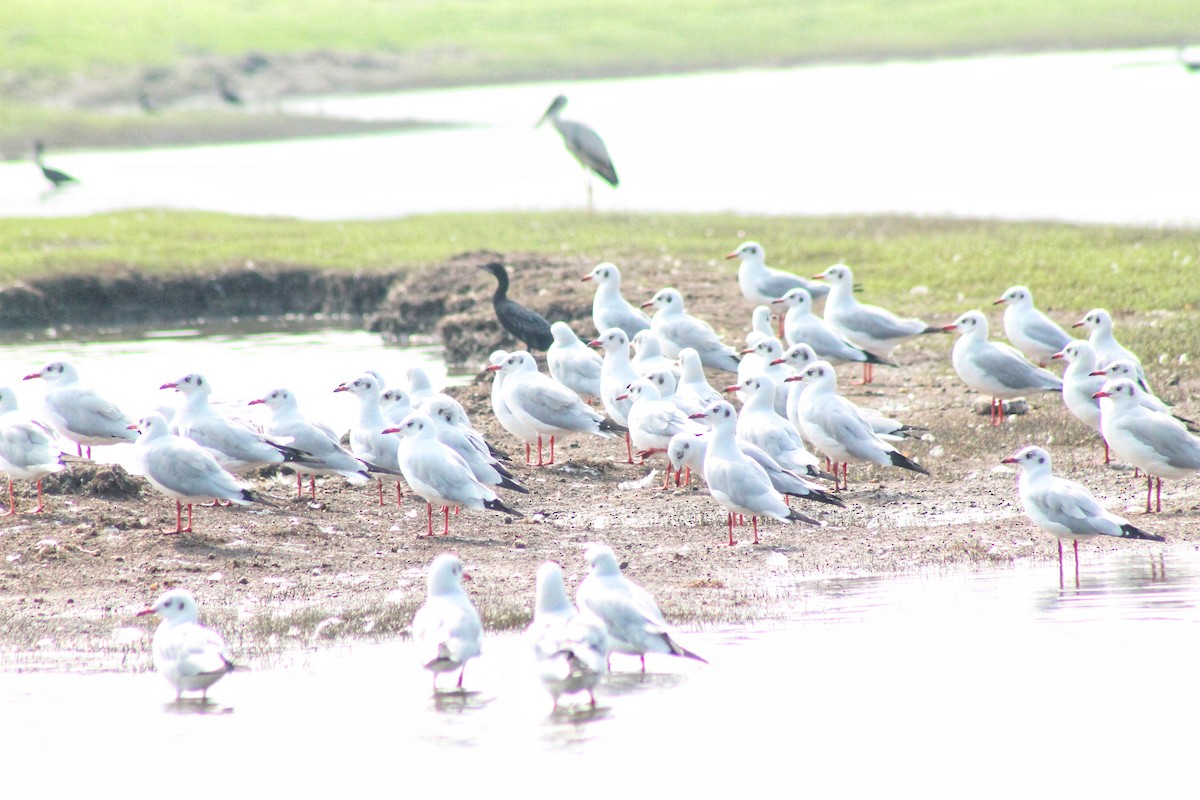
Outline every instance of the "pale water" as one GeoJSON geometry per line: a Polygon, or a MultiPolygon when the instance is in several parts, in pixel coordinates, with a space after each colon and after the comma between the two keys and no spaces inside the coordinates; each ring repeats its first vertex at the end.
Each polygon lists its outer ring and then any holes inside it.
{"type": "Polygon", "coordinates": [[[622,181],[616,191],[597,181],[594,205],[604,211],[722,212],[808,215],[882,213],[1192,226],[1200,225],[1200,159],[1195,158],[1195,132],[1200,129],[1200,76],[1186,72],[1169,48],[740,71],[637,79],[565,82],[284,101],[284,111],[362,119],[427,120],[469,127],[313,140],[133,151],[52,153],[46,161],[82,179],[79,185],[53,193],[31,162],[0,164],[0,216],[74,215],[137,207],[197,209],[318,219],[380,218],[435,212],[583,208],[584,176],[550,127],[532,128],[556,93],[571,99],[563,116],[592,124],[604,138],[622,181]]]}

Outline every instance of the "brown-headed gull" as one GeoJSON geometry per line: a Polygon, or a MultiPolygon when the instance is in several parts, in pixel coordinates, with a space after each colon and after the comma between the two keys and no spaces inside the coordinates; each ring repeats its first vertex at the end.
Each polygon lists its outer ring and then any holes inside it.
{"type": "Polygon", "coordinates": [[[173,432],[192,440],[211,453],[225,469],[236,475],[261,467],[302,459],[305,455],[290,447],[273,442],[244,423],[230,419],[213,408],[209,400],[212,390],[212,383],[199,373],[192,373],[159,386],[161,390],[171,389],[181,394],[185,400],[170,422],[173,432]]]}
{"type": "Polygon", "coordinates": [[[679,370],[675,361],[667,358],[663,355],[661,343],[653,331],[645,330],[635,335],[631,343],[634,351],[630,361],[632,367],[640,376],[645,377],[650,373],[665,370],[673,372],[678,376],[679,370]]]}
{"type": "Polygon", "coordinates": [[[738,283],[744,297],[752,302],[761,303],[770,303],[794,288],[801,288],[809,292],[815,300],[823,298],[830,292],[830,286],[812,282],[798,275],[769,267],[765,264],[765,251],[762,245],[748,240],[726,256],[726,260],[736,258],[740,259],[738,274],[738,283]]]}
{"type": "Polygon", "coordinates": [[[109,445],[132,441],[138,437],[129,427],[130,421],[116,405],[100,396],[92,389],[80,385],[78,373],[73,365],[64,361],[57,361],[47,364],[38,371],[25,376],[24,380],[43,379],[48,386],[44,399],[44,419],[64,438],[76,443],[79,456],[83,455],[85,446],[90,459],[92,446],[109,445]]]}
{"type": "Polygon", "coordinates": [[[1035,391],[1062,391],[1062,381],[1058,376],[1029,362],[1019,350],[1007,344],[988,341],[988,321],[979,310],[971,310],[959,316],[952,324],[945,326],[944,330],[960,334],[952,352],[952,363],[958,375],[969,388],[991,397],[991,425],[1002,424],[1004,416],[1003,401],[1013,399],[1035,391]]]}
{"type": "Polygon", "coordinates": [[[576,604],[582,612],[592,614],[604,624],[608,639],[610,652],[639,656],[644,673],[646,653],[656,653],[684,657],[707,663],[705,659],[685,648],[677,642],[651,595],[643,588],[623,576],[614,553],[607,545],[589,543],[585,552],[585,558],[589,566],[589,573],[579,585],[576,595],[576,604]]]}
{"type": "Polygon", "coordinates": [[[444,520],[443,535],[448,535],[449,511],[450,506],[481,510],[492,510],[521,518],[521,513],[505,505],[493,489],[477,480],[466,462],[456,451],[439,440],[432,417],[422,411],[414,411],[397,427],[385,429],[385,433],[401,434],[398,452],[401,473],[411,490],[423,498],[427,504],[427,535],[433,536],[433,505],[442,505],[444,520]]]}
{"type": "Polygon", "coordinates": [[[854,344],[813,311],[813,299],[808,291],[802,288],[795,288],[772,302],[787,307],[783,323],[784,337],[790,347],[800,343],[808,344],[820,358],[834,364],[848,363],[877,364],[895,367],[896,363],[866,350],[854,344]]]}
{"type": "Polygon", "coordinates": [[[1164,537],[1146,532],[1134,526],[1127,520],[1109,511],[1080,483],[1053,475],[1049,453],[1039,447],[1027,446],[1001,462],[1007,464],[1015,464],[1019,468],[1018,485],[1019,496],[1024,510],[1037,527],[1057,537],[1060,574],[1062,569],[1062,540],[1072,540],[1078,573],[1078,541],[1101,535],[1129,539],[1165,541],[1164,537]]]}
{"type": "Polygon", "coordinates": [[[138,612],[137,616],[157,615],[161,620],[152,638],[153,661],[157,672],[175,688],[177,703],[185,692],[200,691],[205,702],[210,687],[236,667],[229,658],[222,637],[216,632],[199,624],[197,603],[192,594],[183,589],[174,589],[160,595],[154,604],[138,612]]]}
{"type": "Polygon", "coordinates": [[[37,506],[28,513],[41,513],[44,509],[42,490],[42,478],[65,469],[54,430],[47,424],[23,417],[17,412],[17,397],[9,387],[0,388],[0,469],[9,477],[8,486],[9,506],[4,516],[17,514],[13,480],[36,480],[37,496],[37,506]]]}
{"type": "Polygon", "coordinates": [[[570,601],[566,591],[561,565],[547,561],[539,567],[536,578],[536,597],[533,620],[524,634],[533,650],[540,680],[552,696],[556,712],[561,695],[587,692],[592,708],[596,706],[594,690],[607,671],[608,639],[604,624],[595,615],[580,613],[570,601]]]}
{"type": "Polygon", "coordinates": [[[578,395],[540,372],[531,354],[525,351],[514,351],[500,366],[490,366],[486,369],[505,373],[504,398],[508,408],[523,422],[538,433],[538,465],[543,466],[542,437],[550,437],[550,464],[554,463],[554,437],[570,433],[587,433],[607,438],[614,438],[626,432],[626,427],[614,423],[585,404],[578,395]]]}
{"type": "Polygon", "coordinates": [[[219,464],[213,455],[190,439],[170,433],[167,422],[161,414],[152,413],[128,427],[140,433],[134,446],[138,471],[154,488],[176,501],[177,513],[177,526],[175,530],[162,532],[172,534],[192,532],[192,505],[210,499],[224,500],[244,506],[257,499],[219,464]],[[182,508],[186,503],[188,520],[186,528],[182,523],[182,508]]]}
{"type": "Polygon", "coordinates": [[[708,382],[703,369],[703,365],[697,352],[692,348],[685,348],[680,351],[679,358],[681,369],[679,379],[676,386],[676,394],[680,396],[684,403],[698,405],[697,411],[705,408],[713,402],[720,401],[722,397],[708,382]]]}
{"type": "Polygon", "coordinates": [[[1200,439],[1190,433],[1182,423],[1171,415],[1146,408],[1138,401],[1142,391],[1134,381],[1124,378],[1107,381],[1095,397],[1100,400],[1102,434],[1112,450],[1119,457],[1145,472],[1147,477],[1146,513],[1151,513],[1151,490],[1156,490],[1155,510],[1161,511],[1161,483],[1163,478],[1178,479],[1200,469],[1200,439]]]}
{"type": "Polygon", "coordinates": [[[480,654],[482,641],[482,625],[477,610],[462,586],[465,577],[462,561],[454,554],[444,553],[435,558],[429,569],[426,601],[416,613],[411,626],[413,639],[422,652],[422,666],[433,673],[433,690],[437,691],[437,678],[440,673],[458,671],[457,688],[462,688],[466,662],[480,654]]]}
{"type": "MultiPolygon", "coordinates": [[[[902,341],[918,335],[943,332],[942,327],[932,326],[917,318],[902,318],[879,306],[859,303],[853,296],[854,278],[852,270],[844,264],[835,264],[813,277],[829,281],[832,287],[825,304],[824,320],[850,342],[882,358],[887,358],[902,341]]],[[[864,383],[870,383],[873,377],[873,364],[864,363],[864,383]]]]}
{"type": "MultiPolygon", "coordinates": [[[[629,385],[628,396],[632,401],[628,417],[629,434],[639,456],[644,459],[660,453],[665,454],[671,438],[679,433],[699,434],[704,432],[704,426],[695,423],[674,404],[661,398],[654,384],[646,378],[640,378],[629,385]]],[[[672,468],[668,465],[662,489],[666,489],[672,468]]]]}
{"type": "Polygon", "coordinates": [[[1098,308],[1090,311],[1080,320],[1073,324],[1073,328],[1084,328],[1089,334],[1088,340],[1095,352],[1098,369],[1105,369],[1110,362],[1123,359],[1131,361],[1137,366],[1137,376],[1144,387],[1147,383],[1144,368],[1137,355],[1120,344],[1113,333],[1113,321],[1110,313],[1104,309],[1098,308]]]}
{"type": "Polygon", "coordinates": [[[1007,339],[1030,360],[1044,367],[1054,355],[1062,350],[1073,338],[1044,313],[1035,307],[1031,291],[1026,286],[1016,285],[1006,290],[992,305],[1006,304],[1003,316],[1003,326],[1007,339]]]}
{"type": "MultiPolygon", "coordinates": [[[[391,425],[383,415],[381,404],[381,383],[376,375],[364,374],[340,384],[334,389],[334,393],[345,392],[356,398],[359,409],[357,419],[351,428],[349,437],[351,452],[362,461],[399,471],[398,443],[395,437],[384,434],[383,430],[391,425]]],[[[380,476],[378,480],[378,501],[380,506],[384,506],[383,480],[380,476]]],[[[402,505],[401,481],[396,481],[397,506],[402,505]]]]}
{"type": "Polygon", "coordinates": [[[656,309],[651,321],[651,330],[657,335],[662,346],[663,354],[669,358],[677,358],[681,349],[689,347],[695,349],[704,365],[711,368],[736,373],[738,366],[738,357],[735,351],[723,343],[713,328],[705,321],[686,313],[682,295],[673,288],[665,288],[657,292],[652,299],[643,304],[643,308],[652,307],[656,309]]]}
{"type": "MultiPolygon", "coordinates": [[[[619,425],[626,426],[628,412],[632,402],[628,399],[619,400],[615,399],[626,392],[628,386],[640,376],[632,367],[630,355],[630,339],[621,329],[615,327],[604,330],[597,339],[591,341],[588,346],[604,350],[601,377],[601,404],[610,418],[619,425]]],[[[631,441],[627,434],[627,463],[633,463],[631,441]]]]}
{"type": "Polygon", "coordinates": [[[264,405],[271,413],[271,421],[267,428],[267,434],[281,439],[307,454],[305,460],[289,465],[296,470],[298,496],[302,496],[302,476],[307,475],[310,479],[310,497],[315,500],[315,475],[340,475],[352,483],[363,483],[371,479],[368,469],[392,474],[392,470],[381,465],[368,465],[341,446],[339,438],[327,425],[310,421],[304,416],[294,395],[286,388],[279,388],[250,401],[249,405],[264,405]]]}
{"type": "Polygon", "coordinates": [[[504,397],[503,388],[507,375],[499,369],[510,354],[504,350],[495,350],[490,355],[484,370],[493,374],[493,381],[490,393],[490,401],[493,412],[503,428],[513,436],[525,444],[525,462],[528,466],[531,462],[531,446],[538,441],[538,432],[521,421],[509,407],[504,397]]]}
{"type": "Polygon", "coordinates": [[[728,387],[726,391],[737,391],[746,395],[743,407],[738,416],[736,427],[737,437],[762,449],[784,468],[803,474],[815,475],[819,460],[806,449],[800,433],[787,418],[779,414],[771,399],[776,394],[776,385],[773,378],[765,374],[747,379],[739,384],[728,387]]]}
{"type": "Polygon", "coordinates": [[[770,337],[761,337],[751,350],[760,360],[761,368],[751,374],[739,378],[738,385],[742,384],[749,378],[761,376],[769,377],[775,386],[774,407],[780,416],[786,417],[789,388],[785,382],[794,372],[784,357],[784,349],[780,339],[770,335],[770,337]]]}
{"type": "MultiPolygon", "coordinates": [[[[1062,389],[1064,404],[1072,415],[1103,438],[1101,427],[1101,417],[1099,401],[1093,396],[1100,390],[1107,379],[1102,375],[1095,375],[1095,355],[1089,343],[1083,340],[1072,340],[1059,352],[1052,355],[1052,359],[1067,362],[1062,377],[1063,384],[1062,389]]],[[[1110,463],[1109,446],[1104,442],[1104,463],[1110,463]]]]}
{"type": "Polygon", "coordinates": [[[737,544],[732,535],[734,514],[751,516],[754,535],[754,544],[758,544],[757,516],[768,516],[786,523],[800,521],[817,526],[821,523],[790,508],[782,494],[776,490],[765,469],[742,451],[737,442],[736,430],[737,414],[727,401],[718,401],[696,416],[706,419],[712,427],[704,460],[704,479],[713,498],[726,510],[730,546],[737,544]]]}
{"type": "Polygon", "coordinates": [[[833,470],[836,477],[838,463],[842,465],[842,487],[847,488],[847,463],[851,461],[898,467],[928,475],[928,470],[901,453],[891,444],[879,436],[851,402],[836,393],[836,374],[831,364],[819,360],[811,364],[802,372],[788,379],[810,384],[800,398],[797,412],[803,436],[833,462],[833,470]]]}
{"type": "Polygon", "coordinates": [[[1152,392],[1146,384],[1138,375],[1138,365],[1127,359],[1118,359],[1110,362],[1103,368],[1096,368],[1091,374],[1095,377],[1101,377],[1107,380],[1122,378],[1127,378],[1135,382],[1140,390],[1138,398],[1140,403],[1147,408],[1156,411],[1169,414],[1181,422],[1193,433],[1198,432],[1196,421],[1181,416],[1174,412],[1173,408],[1152,392]]]}
{"type": "Polygon", "coordinates": [[[380,409],[384,419],[389,424],[396,424],[414,410],[413,402],[408,392],[398,387],[384,387],[380,393],[380,409]]]}
{"type": "Polygon", "coordinates": [[[438,439],[460,455],[470,468],[476,479],[485,485],[498,487],[523,493],[528,493],[527,489],[516,482],[514,476],[501,461],[493,454],[486,441],[469,423],[458,404],[439,398],[432,398],[425,403],[424,410],[432,419],[438,439]]]}
{"type": "Polygon", "coordinates": [[[619,269],[611,263],[605,262],[596,265],[588,275],[583,276],[582,281],[594,281],[596,285],[592,315],[597,334],[601,334],[610,328],[619,328],[630,338],[636,335],[639,331],[649,329],[651,324],[650,317],[641,310],[626,301],[621,292],[621,275],[619,269]]]}
{"type": "Polygon", "coordinates": [[[557,321],[550,325],[554,340],[547,352],[546,358],[549,371],[552,378],[573,391],[586,401],[598,400],[601,395],[601,374],[603,358],[577,336],[565,322],[557,321]]]}

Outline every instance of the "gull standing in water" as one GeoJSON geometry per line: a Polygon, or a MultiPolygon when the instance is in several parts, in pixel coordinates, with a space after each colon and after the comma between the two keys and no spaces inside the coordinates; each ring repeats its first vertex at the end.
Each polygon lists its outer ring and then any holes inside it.
{"type": "Polygon", "coordinates": [[[477,610],[462,586],[462,581],[470,577],[464,573],[463,564],[457,556],[448,553],[436,556],[429,569],[426,601],[414,616],[411,627],[414,640],[425,654],[423,666],[433,673],[433,690],[437,693],[437,677],[440,673],[458,671],[457,689],[462,690],[466,662],[481,653],[482,627],[477,610]]]}
{"type": "Polygon", "coordinates": [[[589,544],[585,553],[590,570],[576,592],[576,604],[582,612],[592,614],[604,624],[609,641],[609,651],[637,656],[645,673],[645,655],[650,652],[690,658],[707,664],[705,659],[685,648],[677,642],[651,595],[640,586],[624,577],[613,551],[607,545],[589,544]]]}
{"type": "MultiPolygon", "coordinates": [[[[835,264],[813,278],[830,281],[831,289],[826,301],[824,320],[850,342],[882,358],[887,358],[903,340],[919,335],[943,332],[943,328],[929,325],[917,318],[901,318],[879,306],[859,303],[853,296],[854,279],[851,269],[843,264],[835,264]]],[[[870,383],[873,378],[872,363],[864,363],[863,383],[870,383]]]]}
{"type": "Polygon", "coordinates": [[[130,421],[118,407],[89,388],[80,385],[78,373],[73,365],[64,361],[57,361],[46,365],[38,371],[25,376],[23,380],[42,379],[49,385],[44,398],[44,409],[47,422],[63,437],[78,444],[78,455],[83,456],[85,445],[90,459],[92,447],[134,441],[138,435],[130,429],[130,421]]]}
{"type": "Polygon", "coordinates": [[[538,569],[536,580],[536,598],[533,620],[524,634],[536,657],[539,677],[553,699],[555,712],[561,695],[587,691],[592,709],[596,706],[594,689],[607,672],[608,639],[604,624],[593,615],[580,613],[571,603],[566,592],[561,566],[554,562],[545,562],[538,569]]]}
{"type": "Polygon", "coordinates": [[[706,322],[685,312],[682,295],[674,288],[663,288],[650,300],[643,304],[643,308],[653,307],[657,310],[651,320],[651,330],[657,335],[662,346],[663,354],[669,358],[676,358],[681,350],[688,347],[695,349],[704,365],[711,368],[737,373],[738,367],[738,356],[733,349],[723,343],[713,328],[706,322]]]}
{"type": "Polygon", "coordinates": [[[549,119],[562,138],[564,144],[568,150],[584,169],[586,178],[588,211],[593,208],[593,193],[590,175],[595,173],[615,189],[619,184],[619,179],[603,141],[593,129],[582,123],[561,118],[560,113],[567,103],[567,97],[560,95],[553,100],[534,128],[549,119]]]}
{"type": "Polygon", "coordinates": [[[790,290],[798,288],[808,291],[814,301],[828,296],[830,289],[829,285],[816,283],[795,274],[766,266],[764,248],[757,242],[747,241],[725,257],[727,259],[739,258],[738,283],[744,297],[752,302],[761,303],[770,303],[785,295],[790,290]]]}
{"type": "Polygon", "coordinates": [[[1028,288],[1019,285],[1008,288],[992,305],[1007,304],[1003,316],[1003,326],[1007,339],[1029,359],[1044,367],[1053,356],[1069,344],[1073,338],[1051,319],[1034,306],[1032,294],[1028,288]]]}
{"type": "Polygon", "coordinates": [[[588,275],[583,276],[582,281],[593,281],[597,284],[593,302],[593,322],[598,335],[610,328],[620,328],[631,340],[639,331],[649,329],[651,325],[650,317],[641,310],[626,301],[621,292],[621,273],[616,266],[608,262],[603,262],[594,267],[588,275]]]}
{"type": "Polygon", "coordinates": [[[152,641],[153,660],[157,672],[175,688],[178,703],[185,691],[201,691],[203,701],[207,701],[207,689],[235,668],[228,656],[223,639],[218,633],[199,624],[197,603],[190,593],[181,589],[174,589],[160,595],[153,605],[139,612],[137,616],[158,615],[162,620],[155,631],[152,641]]]}
{"type": "Polygon", "coordinates": [[[1001,462],[1019,466],[1018,488],[1019,496],[1024,510],[1037,527],[1058,537],[1058,554],[1061,580],[1063,554],[1062,540],[1072,540],[1078,581],[1078,541],[1101,535],[1130,539],[1165,541],[1164,537],[1146,532],[1134,526],[1125,519],[1106,510],[1094,496],[1080,483],[1053,475],[1049,454],[1041,448],[1029,445],[1001,462]]]}
{"type": "Polygon", "coordinates": [[[1006,344],[988,341],[988,321],[978,309],[963,313],[953,324],[943,327],[946,332],[957,332],[961,334],[952,351],[953,366],[964,383],[973,390],[991,396],[991,422],[993,426],[1002,424],[1004,417],[1003,401],[1013,399],[1034,391],[1062,391],[1062,381],[1058,376],[1029,362],[1020,351],[1006,344]]]}

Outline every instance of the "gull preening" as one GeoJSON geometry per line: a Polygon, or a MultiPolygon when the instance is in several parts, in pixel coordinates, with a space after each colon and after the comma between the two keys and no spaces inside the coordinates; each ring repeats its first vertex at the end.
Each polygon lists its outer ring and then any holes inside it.
{"type": "Polygon", "coordinates": [[[650,317],[641,310],[626,301],[621,292],[621,273],[613,263],[603,262],[595,266],[589,274],[582,277],[582,281],[594,281],[596,285],[592,312],[593,322],[597,333],[601,334],[609,328],[619,328],[631,339],[640,331],[649,329],[651,325],[650,317]]]}
{"type": "Polygon", "coordinates": [[[84,455],[84,446],[90,459],[92,447],[133,441],[138,436],[129,429],[130,421],[116,405],[102,397],[92,389],[80,385],[78,372],[72,364],[64,361],[57,361],[47,364],[38,371],[25,376],[24,380],[43,379],[48,386],[43,403],[46,420],[62,437],[76,443],[79,456],[84,455]]]}
{"type": "Polygon", "coordinates": [[[1030,360],[1044,367],[1053,356],[1064,348],[1073,338],[1056,323],[1034,306],[1032,292],[1026,287],[1018,285],[1006,290],[993,304],[1007,304],[1003,316],[1003,326],[1007,339],[1030,360]]]}
{"type": "Polygon", "coordinates": [[[481,653],[482,627],[477,610],[462,586],[465,577],[463,565],[457,556],[446,553],[436,557],[429,568],[426,601],[414,616],[411,627],[413,639],[422,651],[423,667],[433,673],[433,690],[437,691],[437,678],[440,673],[458,671],[457,688],[462,689],[466,662],[481,653]]]}
{"type": "Polygon", "coordinates": [[[642,671],[645,672],[645,655],[650,652],[689,658],[706,663],[705,659],[685,648],[677,642],[651,595],[640,586],[624,577],[613,551],[606,545],[592,544],[587,546],[585,555],[590,571],[577,589],[576,602],[581,611],[592,614],[603,623],[608,637],[610,651],[640,657],[642,671]]]}
{"type": "Polygon", "coordinates": [[[1001,462],[1019,466],[1018,486],[1019,496],[1024,510],[1037,527],[1058,537],[1058,555],[1061,576],[1063,555],[1062,540],[1072,540],[1078,577],[1078,541],[1101,535],[1119,538],[1164,541],[1164,537],[1141,530],[1124,518],[1108,511],[1081,483],[1053,475],[1049,453],[1035,446],[1027,446],[1001,462]]]}
{"type": "Polygon", "coordinates": [[[553,562],[546,562],[539,567],[536,578],[536,599],[533,619],[525,633],[535,655],[539,677],[553,699],[555,712],[562,695],[587,691],[592,709],[596,706],[594,690],[607,671],[608,639],[604,624],[593,615],[580,613],[568,598],[561,566],[553,562]]]}
{"type": "Polygon", "coordinates": [[[181,699],[184,692],[201,691],[202,701],[207,701],[207,690],[236,667],[229,658],[222,636],[199,623],[197,602],[190,592],[180,589],[174,589],[159,596],[153,605],[138,612],[137,616],[157,615],[162,619],[155,631],[152,641],[153,659],[156,671],[176,689],[176,703],[181,699]]]}
{"type": "Polygon", "coordinates": [[[795,274],[766,266],[764,248],[757,242],[747,241],[726,256],[726,260],[736,258],[740,259],[738,274],[738,283],[744,297],[752,302],[763,303],[770,303],[783,296],[792,289],[800,288],[809,292],[813,299],[822,299],[831,291],[828,285],[819,284],[795,274]]]}
{"type": "Polygon", "coordinates": [[[651,319],[651,330],[658,336],[664,355],[670,358],[676,358],[681,350],[689,347],[695,350],[706,367],[737,373],[738,357],[734,350],[723,343],[713,328],[704,321],[685,312],[682,295],[674,288],[665,288],[657,292],[652,299],[643,304],[643,308],[653,307],[657,310],[651,319]]]}
{"type": "MultiPolygon", "coordinates": [[[[812,277],[830,281],[831,289],[826,301],[824,320],[851,343],[882,358],[887,358],[901,342],[914,336],[942,332],[942,327],[932,326],[917,318],[902,318],[879,306],[859,303],[853,296],[854,280],[852,270],[844,264],[836,264],[812,277]]],[[[864,363],[863,382],[870,383],[873,377],[872,363],[864,363]]]]}
{"type": "Polygon", "coordinates": [[[1029,362],[1021,352],[1006,344],[988,341],[988,325],[986,317],[979,310],[971,310],[963,314],[951,324],[944,327],[945,331],[961,334],[952,351],[952,362],[956,372],[968,387],[991,397],[991,425],[1000,425],[1004,418],[1003,401],[1014,399],[1034,391],[1062,391],[1062,381],[1058,376],[1029,362]]]}

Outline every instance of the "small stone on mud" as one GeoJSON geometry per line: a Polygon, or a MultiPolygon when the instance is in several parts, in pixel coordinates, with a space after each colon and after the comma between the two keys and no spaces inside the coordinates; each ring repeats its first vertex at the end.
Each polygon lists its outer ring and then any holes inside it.
{"type": "Polygon", "coordinates": [[[513,543],[513,547],[516,549],[527,549],[527,543],[522,540],[515,540],[513,543]]]}

